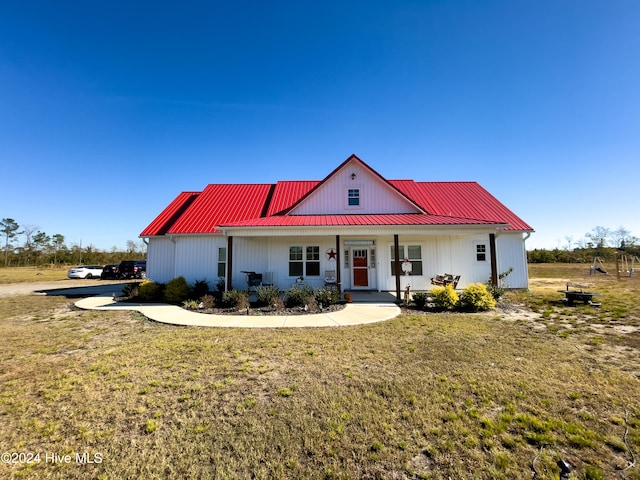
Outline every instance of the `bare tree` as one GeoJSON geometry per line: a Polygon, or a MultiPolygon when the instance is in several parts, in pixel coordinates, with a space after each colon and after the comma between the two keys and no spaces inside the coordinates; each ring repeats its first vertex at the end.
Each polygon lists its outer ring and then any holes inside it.
{"type": "Polygon", "coordinates": [[[30,262],[30,258],[33,252],[34,248],[33,241],[33,237],[39,229],[39,226],[35,225],[24,225],[21,233],[25,236],[24,251],[26,255],[25,263],[27,266],[30,262]]]}
{"type": "Polygon", "coordinates": [[[574,242],[573,241],[573,236],[565,236],[565,239],[567,243],[565,249],[566,250],[570,250],[574,242]]]}
{"type": "Polygon", "coordinates": [[[619,225],[618,229],[612,232],[612,237],[614,241],[617,248],[623,249],[627,247],[633,246],[638,243],[638,239],[636,237],[632,236],[631,232],[624,227],[619,225]]]}
{"type": "Polygon", "coordinates": [[[591,240],[596,248],[601,248],[607,246],[609,238],[611,234],[610,229],[600,226],[596,226],[589,232],[584,235],[591,240]]]}

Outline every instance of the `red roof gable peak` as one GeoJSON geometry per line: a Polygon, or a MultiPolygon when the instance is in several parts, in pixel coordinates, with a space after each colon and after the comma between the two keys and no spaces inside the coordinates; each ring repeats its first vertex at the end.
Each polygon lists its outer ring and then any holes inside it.
{"type": "Polygon", "coordinates": [[[352,154],[321,181],[312,188],[304,195],[286,209],[279,213],[281,213],[286,215],[312,195],[340,171],[352,162],[357,163],[372,174],[414,207],[423,213],[427,213],[422,206],[421,206],[390,182],[360,158],[354,154],[352,154]]]}

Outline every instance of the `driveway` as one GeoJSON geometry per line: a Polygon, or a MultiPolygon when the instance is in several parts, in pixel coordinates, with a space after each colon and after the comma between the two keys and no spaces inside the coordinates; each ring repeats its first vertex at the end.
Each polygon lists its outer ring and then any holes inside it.
{"type": "Polygon", "coordinates": [[[110,294],[115,293],[120,296],[124,283],[120,281],[82,280],[62,280],[58,281],[37,283],[24,283],[4,284],[0,285],[0,297],[6,297],[18,295],[30,295],[34,294],[53,295],[61,295],[74,298],[88,296],[110,294]]]}

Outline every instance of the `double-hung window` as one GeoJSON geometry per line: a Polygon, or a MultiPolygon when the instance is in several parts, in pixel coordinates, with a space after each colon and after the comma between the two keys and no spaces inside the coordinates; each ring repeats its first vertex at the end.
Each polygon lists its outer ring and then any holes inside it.
{"type": "Polygon", "coordinates": [[[227,251],[227,247],[218,247],[218,254],[217,271],[218,277],[226,278],[226,276],[227,251]]]}
{"type": "Polygon", "coordinates": [[[476,261],[480,261],[482,262],[486,261],[486,244],[480,244],[480,243],[475,245],[476,249],[476,261]]]}
{"type": "Polygon", "coordinates": [[[348,206],[351,207],[359,207],[360,205],[360,189],[356,188],[352,188],[348,189],[348,206]]]}
{"type": "Polygon", "coordinates": [[[289,276],[293,277],[316,276],[320,276],[320,251],[319,246],[289,246],[289,276]]]}

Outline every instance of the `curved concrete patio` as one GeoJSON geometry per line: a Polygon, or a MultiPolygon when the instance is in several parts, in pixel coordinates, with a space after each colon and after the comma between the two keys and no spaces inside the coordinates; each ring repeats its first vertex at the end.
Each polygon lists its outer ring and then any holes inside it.
{"type": "Polygon", "coordinates": [[[369,301],[347,304],[343,310],[325,313],[302,315],[219,315],[205,314],[186,310],[177,306],[157,303],[149,304],[118,302],[114,301],[112,295],[100,295],[81,299],[74,304],[81,309],[107,311],[112,310],[130,310],[137,311],[149,319],[163,323],[188,326],[257,328],[327,327],[348,326],[379,322],[393,318],[400,314],[400,309],[395,303],[386,301],[377,303],[374,296],[369,301]]]}

